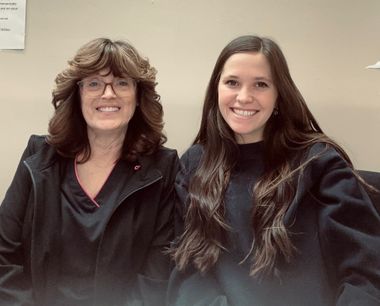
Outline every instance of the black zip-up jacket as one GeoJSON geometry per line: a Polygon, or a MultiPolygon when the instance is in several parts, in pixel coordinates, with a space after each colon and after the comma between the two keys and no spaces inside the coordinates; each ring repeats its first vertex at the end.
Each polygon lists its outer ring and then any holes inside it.
{"type": "MultiPolygon", "coordinates": [[[[141,157],[132,167],[138,166],[138,171],[134,171],[129,184],[124,187],[121,198],[110,218],[102,235],[99,245],[95,270],[95,280],[94,306],[149,305],[160,305],[164,298],[169,270],[169,258],[162,252],[173,238],[173,182],[178,166],[178,157],[176,151],[162,148],[152,155],[141,157]]],[[[32,136],[22,157],[13,180],[0,207],[0,305],[8,306],[19,305],[49,306],[53,304],[54,298],[46,295],[47,289],[57,285],[59,241],[58,237],[60,228],[60,184],[62,180],[63,158],[48,144],[43,136],[32,136]]]]}

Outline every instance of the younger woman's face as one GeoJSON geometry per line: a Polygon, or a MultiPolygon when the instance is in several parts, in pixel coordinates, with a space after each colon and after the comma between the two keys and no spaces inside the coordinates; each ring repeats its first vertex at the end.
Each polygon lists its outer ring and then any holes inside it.
{"type": "Polygon", "coordinates": [[[275,107],[278,94],[276,86],[273,83],[271,72],[270,65],[263,53],[251,52],[233,54],[225,63],[221,75],[218,86],[218,105],[222,116],[226,122],[235,134],[236,141],[239,143],[251,143],[263,140],[263,131],[268,120],[271,116],[275,107]]]}

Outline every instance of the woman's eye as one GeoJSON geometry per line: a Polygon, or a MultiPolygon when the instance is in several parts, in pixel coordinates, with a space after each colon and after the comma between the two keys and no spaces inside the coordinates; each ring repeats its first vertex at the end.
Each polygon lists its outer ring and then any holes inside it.
{"type": "Polygon", "coordinates": [[[116,84],[118,85],[116,86],[125,87],[129,86],[130,82],[130,81],[125,79],[121,79],[119,80],[118,80],[116,84]]]}
{"type": "Polygon", "coordinates": [[[264,82],[257,82],[256,85],[256,87],[263,88],[267,88],[268,86],[268,84],[264,82]]]}
{"type": "Polygon", "coordinates": [[[227,80],[225,83],[225,84],[230,86],[233,87],[238,85],[238,82],[235,80],[227,80]]]}
{"type": "Polygon", "coordinates": [[[94,88],[95,87],[99,87],[100,85],[100,81],[98,80],[90,80],[92,81],[88,81],[86,85],[88,87],[94,88]]]}

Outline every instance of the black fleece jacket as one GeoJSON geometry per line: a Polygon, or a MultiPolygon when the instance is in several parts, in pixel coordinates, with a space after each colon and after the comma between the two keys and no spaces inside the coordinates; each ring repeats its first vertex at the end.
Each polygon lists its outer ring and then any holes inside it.
{"type": "MultiPolygon", "coordinates": [[[[296,181],[296,194],[284,217],[284,223],[297,250],[289,263],[280,257],[275,264],[279,277],[267,277],[261,280],[249,276],[250,261],[240,262],[249,251],[254,235],[251,230],[251,217],[252,197],[250,190],[262,170],[262,157],[260,153],[260,144],[241,145],[241,155],[237,166],[232,175],[224,200],[226,220],[233,229],[227,235],[226,248],[211,271],[203,275],[190,268],[183,272],[174,270],[171,276],[168,298],[170,306],[294,306],[371,306],[380,305],[380,218],[364,188],[360,185],[350,168],[337,151],[322,144],[314,144],[305,154],[306,159],[315,157],[298,177],[296,181]]],[[[180,204],[177,210],[177,224],[181,225],[187,204],[189,182],[197,167],[203,151],[201,146],[195,144],[181,157],[182,169],[176,178],[176,188],[180,204]]]]}

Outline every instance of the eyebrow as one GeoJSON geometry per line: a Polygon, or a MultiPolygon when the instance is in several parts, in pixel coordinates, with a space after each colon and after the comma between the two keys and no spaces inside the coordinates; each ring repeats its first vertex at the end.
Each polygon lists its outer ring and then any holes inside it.
{"type": "MultiPolygon", "coordinates": [[[[273,80],[271,78],[262,76],[260,76],[252,78],[256,81],[260,81],[264,80],[269,82],[273,82],[273,80]]],[[[239,77],[234,75],[227,75],[222,77],[223,79],[228,78],[239,79],[239,77]]]]}
{"type": "MultiPolygon", "coordinates": [[[[86,79],[100,79],[102,80],[108,76],[104,75],[101,75],[97,74],[99,75],[94,75],[83,78],[86,79]]],[[[132,77],[126,76],[123,77],[113,76],[114,79],[116,79],[135,80],[132,77]]]]}
{"type": "Polygon", "coordinates": [[[257,77],[254,79],[261,80],[271,80],[271,78],[263,76],[264,77],[257,77]]]}

